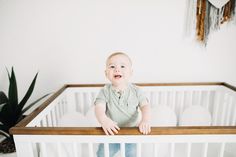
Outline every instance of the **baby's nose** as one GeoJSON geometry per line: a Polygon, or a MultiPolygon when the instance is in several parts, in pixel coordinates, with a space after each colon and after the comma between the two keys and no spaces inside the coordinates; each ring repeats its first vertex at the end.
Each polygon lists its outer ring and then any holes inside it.
{"type": "Polygon", "coordinates": [[[120,70],[119,66],[118,68],[117,66],[115,69],[116,72],[119,72],[120,70]]]}

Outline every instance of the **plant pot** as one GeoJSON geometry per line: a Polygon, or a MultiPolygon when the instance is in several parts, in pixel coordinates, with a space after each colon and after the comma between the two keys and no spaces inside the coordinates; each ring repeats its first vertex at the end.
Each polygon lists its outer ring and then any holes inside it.
{"type": "Polygon", "coordinates": [[[12,153],[16,151],[15,147],[14,140],[10,138],[8,138],[4,139],[4,140],[0,142],[0,153],[12,153]]]}

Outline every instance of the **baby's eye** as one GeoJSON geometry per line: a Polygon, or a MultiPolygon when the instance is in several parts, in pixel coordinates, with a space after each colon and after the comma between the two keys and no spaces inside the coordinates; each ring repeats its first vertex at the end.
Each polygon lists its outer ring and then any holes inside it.
{"type": "Polygon", "coordinates": [[[121,68],[125,68],[124,64],[123,66],[122,64],[121,68]]]}
{"type": "Polygon", "coordinates": [[[116,67],[113,65],[111,65],[110,68],[114,69],[116,67]]]}

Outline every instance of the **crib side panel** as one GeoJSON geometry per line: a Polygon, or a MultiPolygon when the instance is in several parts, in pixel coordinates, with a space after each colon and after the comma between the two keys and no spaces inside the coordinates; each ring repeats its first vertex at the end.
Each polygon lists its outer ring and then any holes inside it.
{"type": "MultiPolygon", "coordinates": [[[[219,134],[214,134],[210,135],[150,135],[146,136],[140,135],[120,135],[116,136],[90,135],[14,135],[18,157],[23,157],[27,156],[32,157],[52,157],[57,156],[80,157],[84,156],[95,157],[99,144],[104,144],[104,153],[106,157],[109,157],[110,144],[118,143],[121,150],[119,155],[124,156],[127,143],[134,143],[136,146],[137,156],[154,156],[177,157],[181,156],[188,157],[214,157],[212,156],[227,157],[236,156],[236,134],[221,135],[219,134]]],[[[172,109],[179,119],[184,110],[190,106],[197,106],[199,105],[206,108],[211,113],[212,119],[212,125],[230,125],[234,126],[236,121],[236,96],[235,92],[227,88],[219,86],[172,86],[164,87],[157,86],[153,87],[142,87],[150,102],[151,107],[154,108],[161,105],[167,106],[172,109]]],[[[73,112],[79,113],[86,116],[92,107],[93,106],[93,102],[100,88],[96,87],[72,88],[68,89],[59,96],[53,101],[26,126],[36,127],[57,127],[62,117],[73,112]]]]}
{"type": "Polygon", "coordinates": [[[133,144],[134,147],[131,148],[135,150],[138,157],[144,156],[157,157],[157,156],[166,157],[211,157],[216,156],[223,157],[227,157],[236,155],[236,150],[234,149],[236,146],[236,135],[170,135],[134,136],[130,135],[126,136],[121,135],[113,136],[102,136],[86,135],[82,136],[78,135],[16,135],[14,138],[18,145],[17,150],[17,156],[20,157],[26,156],[35,157],[55,157],[59,156],[66,157],[85,157],[83,156],[95,157],[98,150],[99,145],[103,144],[103,149],[105,156],[109,157],[109,151],[111,151],[111,144],[118,144],[120,151],[117,152],[117,156],[125,157],[125,153],[128,148],[126,144],[133,144]],[[18,149],[22,149],[19,152],[18,149]]]}
{"type": "Polygon", "coordinates": [[[223,126],[235,126],[236,124],[236,92],[228,88],[222,86],[219,90],[216,91],[214,99],[214,107],[212,111],[213,121],[212,120],[212,125],[223,126]]]}
{"type": "Polygon", "coordinates": [[[83,114],[81,115],[85,115],[94,105],[94,101],[98,93],[101,88],[102,87],[83,87],[81,88],[71,88],[67,90],[67,100],[70,113],[71,112],[77,112],[83,114]]]}
{"type": "Polygon", "coordinates": [[[218,86],[174,86],[168,87],[170,86],[166,87],[144,87],[143,89],[145,92],[150,102],[152,108],[154,109],[158,107],[158,109],[164,109],[163,106],[167,106],[170,110],[174,112],[175,115],[177,120],[177,124],[174,126],[179,125],[180,118],[184,111],[192,106],[200,106],[208,111],[212,114],[214,109],[215,103],[215,98],[216,92],[222,87],[218,86]],[[159,107],[162,106],[162,108],[159,107]]]}
{"type": "MultiPolygon", "coordinates": [[[[224,126],[228,125],[233,126],[236,122],[236,93],[230,89],[220,86],[169,86],[165,87],[159,86],[153,86],[149,87],[141,87],[145,93],[149,101],[152,108],[162,105],[167,106],[173,110],[176,115],[178,122],[180,117],[184,110],[191,106],[195,106],[199,105],[205,108],[210,112],[212,120],[212,125],[219,125],[224,126]]],[[[93,111],[93,104],[96,97],[101,87],[84,87],[82,88],[69,88],[64,92],[57,98],[34,119],[28,126],[58,126],[58,122],[64,115],[72,113],[78,113],[86,117],[89,112],[92,116],[89,117],[95,120],[95,116],[91,114],[93,111]]],[[[97,123],[92,123],[95,124],[97,127],[97,123]]],[[[83,122],[81,119],[81,123],[83,122]]]]}
{"type": "Polygon", "coordinates": [[[28,125],[27,123],[27,127],[53,127],[57,126],[58,122],[62,116],[66,113],[68,109],[67,104],[66,92],[63,92],[48,105],[33,119],[31,121],[28,125]]]}
{"type": "Polygon", "coordinates": [[[211,120],[211,125],[216,126],[234,126],[236,123],[236,92],[230,89],[223,86],[183,86],[161,87],[157,87],[143,87],[143,91],[144,90],[150,102],[152,108],[159,106],[167,106],[173,110],[176,115],[177,119],[177,125],[179,124],[180,118],[185,110],[192,106],[201,106],[210,112],[211,120]]]}

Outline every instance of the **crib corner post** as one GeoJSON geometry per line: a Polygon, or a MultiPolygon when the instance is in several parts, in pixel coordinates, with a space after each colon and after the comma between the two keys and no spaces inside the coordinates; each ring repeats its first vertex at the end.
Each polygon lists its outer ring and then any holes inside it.
{"type": "Polygon", "coordinates": [[[14,139],[16,150],[17,157],[34,157],[33,148],[32,143],[24,140],[26,138],[19,136],[21,135],[14,135],[14,139]]]}

